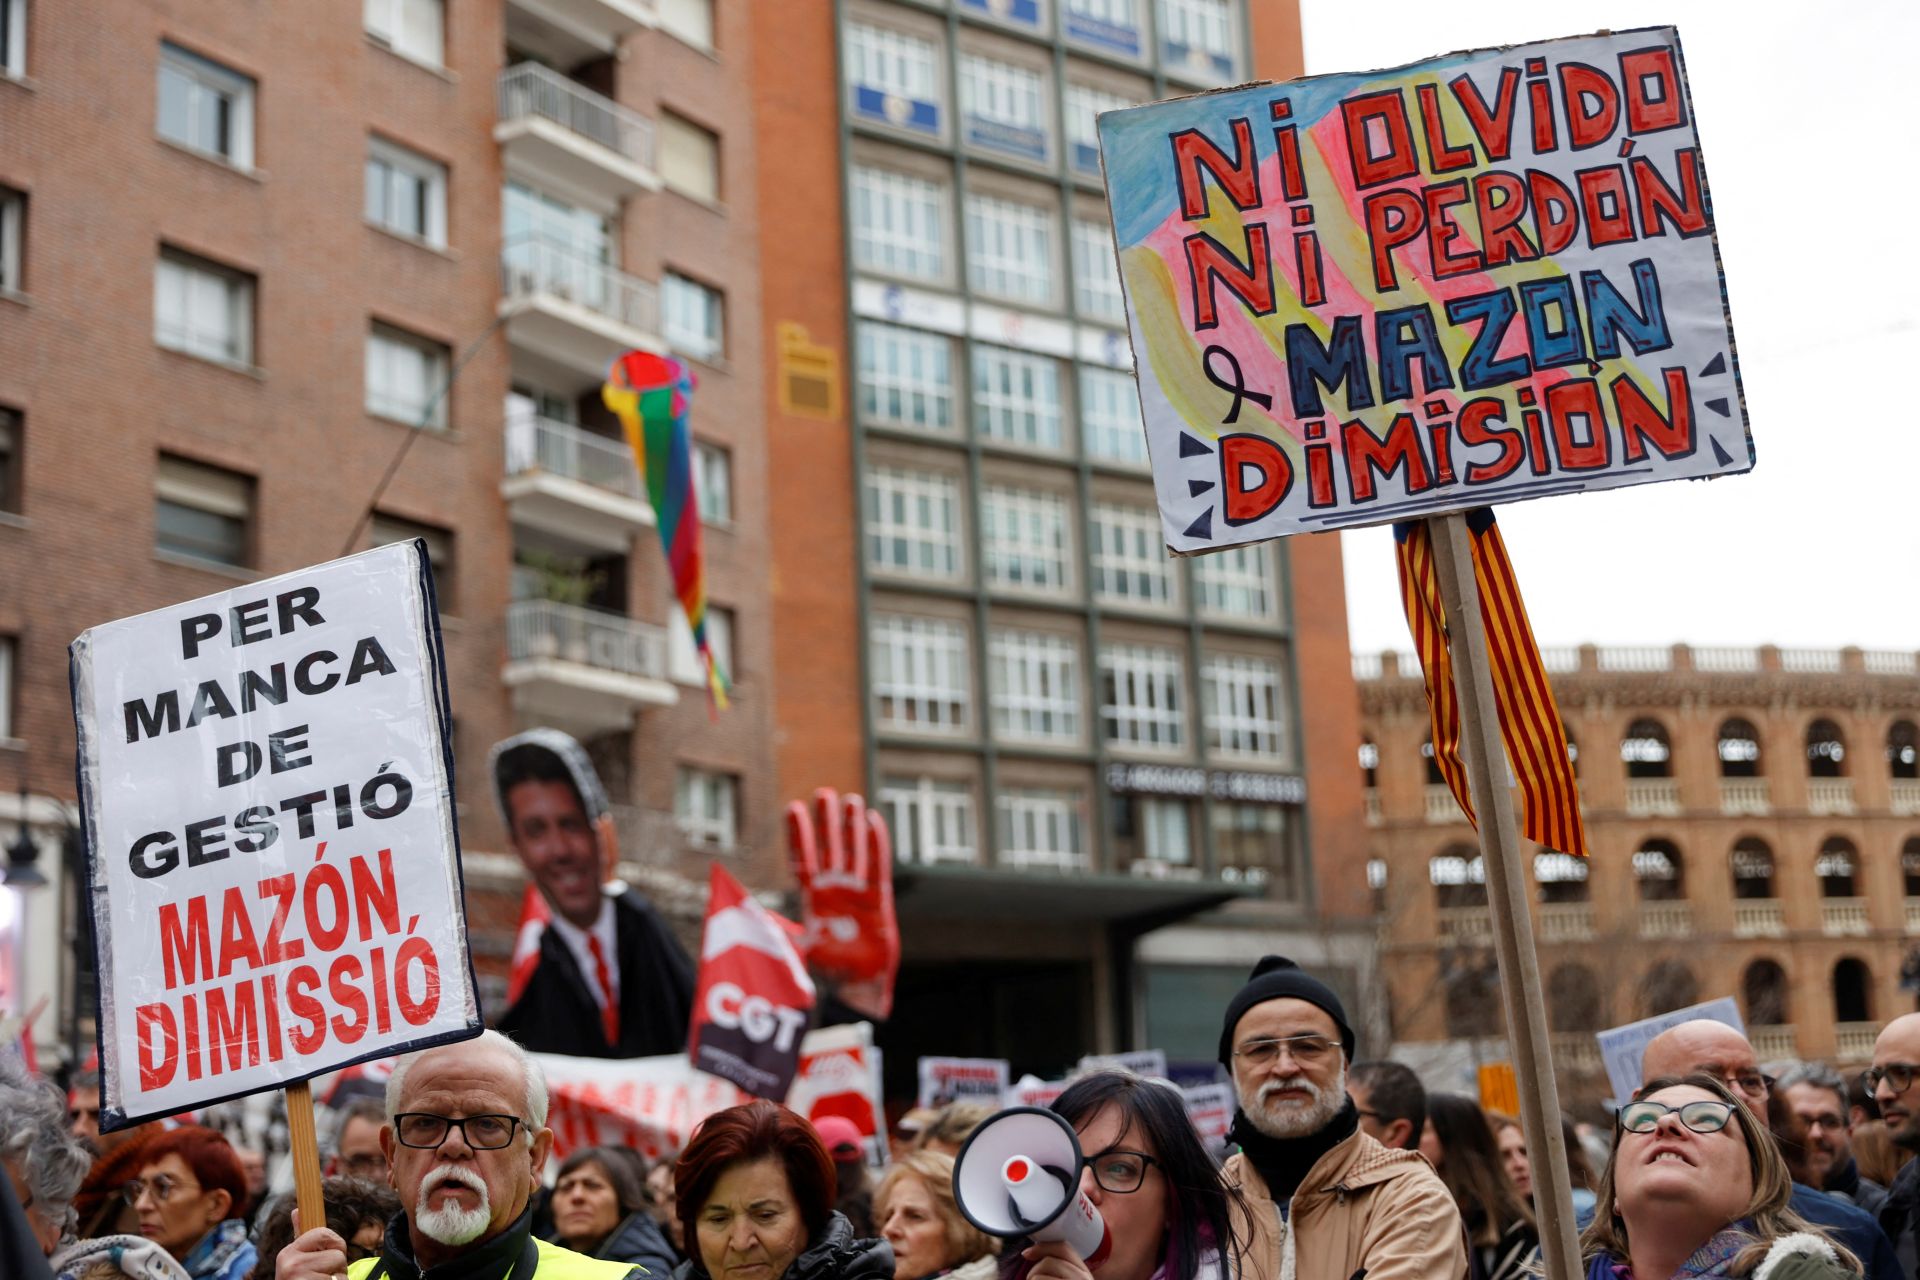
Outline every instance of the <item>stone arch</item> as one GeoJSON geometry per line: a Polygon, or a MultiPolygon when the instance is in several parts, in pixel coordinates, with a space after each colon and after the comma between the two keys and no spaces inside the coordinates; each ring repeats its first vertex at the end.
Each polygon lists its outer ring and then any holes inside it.
{"type": "Polygon", "coordinates": [[[1852,840],[1842,835],[1833,835],[1823,842],[1816,858],[1815,869],[1822,898],[1851,898],[1860,896],[1858,851],[1852,840]]]}
{"type": "Polygon", "coordinates": [[[1645,839],[1633,855],[1632,862],[1639,898],[1642,902],[1683,900],[1687,897],[1684,859],[1678,846],[1671,840],[1661,837],[1645,839]]]}
{"type": "Polygon", "coordinates": [[[1748,778],[1761,776],[1763,772],[1763,760],[1759,733],[1751,722],[1742,717],[1731,717],[1722,722],[1717,732],[1717,748],[1720,776],[1727,778],[1748,778]]]}
{"type": "Polygon", "coordinates": [[[1455,843],[1447,846],[1429,860],[1429,879],[1435,890],[1437,906],[1442,910],[1486,906],[1488,902],[1482,858],[1477,849],[1464,843],[1455,843]]]}
{"type": "Polygon", "coordinates": [[[1553,1032],[1589,1032],[1604,1029],[1607,1023],[1604,1001],[1599,982],[1593,970],[1584,964],[1569,962],[1557,966],[1550,974],[1546,991],[1550,1028],[1553,1032]]]}
{"type": "Polygon", "coordinates": [[[1590,868],[1588,859],[1579,858],[1541,847],[1533,858],[1534,878],[1538,887],[1539,902],[1557,904],[1582,903],[1591,901],[1589,877],[1590,868]]]}
{"type": "Polygon", "coordinates": [[[1764,839],[1748,834],[1736,841],[1730,853],[1730,865],[1735,899],[1771,899],[1776,897],[1774,856],[1770,847],[1764,839]]]}
{"type": "Polygon", "coordinates": [[[1643,1016],[1652,1017],[1700,1002],[1700,990],[1696,975],[1686,962],[1678,959],[1668,959],[1656,963],[1648,972],[1642,983],[1640,992],[1643,1016]]]}
{"type": "Polygon", "coordinates": [[[1835,1019],[1839,1023],[1864,1023],[1873,1022],[1872,973],[1864,960],[1850,956],[1841,958],[1835,964],[1831,980],[1835,1019]]]}
{"type": "Polygon", "coordinates": [[[1763,957],[1753,960],[1744,968],[1741,979],[1741,1004],[1746,1021],[1751,1026],[1771,1026],[1788,1024],[1792,1021],[1790,1009],[1790,986],[1784,968],[1774,959],[1763,957]]]}
{"type": "Polygon", "coordinates": [[[1809,776],[1815,778],[1837,778],[1847,776],[1846,758],[1847,754],[1844,736],[1838,725],[1830,718],[1820,717],[1809,723],[1806,738],[1806,753],[1809,776]]]}
{"type": "Polygon", "coordinates": [[[1672,776],[1671,738],[1664,724],[1652,717],[1640,717],[1630,724],[1620,744],[1620,752],[1628,778],[1664,778],[1672,776]]]}
{"type": "Polygon", "coordinates": [[[1890,776],[1898,781],[1920,779],[1920,728],[1911,720],[1902,719],[1894,722],[1889,729],[1886,748],[1890,776]]]}

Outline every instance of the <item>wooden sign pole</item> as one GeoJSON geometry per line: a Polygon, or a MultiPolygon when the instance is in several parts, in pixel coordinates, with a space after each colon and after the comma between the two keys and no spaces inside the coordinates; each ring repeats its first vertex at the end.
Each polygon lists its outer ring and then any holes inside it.
{"type": "Polygon", "coordinates": [[[1507,768],[1466,519],[1457,513],[1427,519],[1448,627],[1462,721],[1461,747],[1477,818],[1494,938],[1520,1102],[1520,1117],[1532,1168],[1536,1217],[1548,1280],[1578,1280],[1581,1274],[1561,1118],[1527,897],[1527,880],[1507,778],[1507,768]]]}
{"type": "Polygon", "coordinates": [[[296,1193],[296,1200],[302,1232],[327,1225],[321,1175],[321,1168],[310,1082],[301,1081],[287,1085],[285,1099],[296,1193]]]}

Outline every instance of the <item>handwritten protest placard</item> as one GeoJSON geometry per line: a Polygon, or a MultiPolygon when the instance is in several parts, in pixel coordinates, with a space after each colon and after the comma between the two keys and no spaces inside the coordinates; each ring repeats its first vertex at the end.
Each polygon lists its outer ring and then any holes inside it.
{"type": "Polygon", "coordinates": [[[1098,127],[1165,541],[1176,552],[1195,552],[1299,532],[1399,520],[1531,497],[1747,471],[1753,462],[1707,184],[1676,30],[1655,28],[1449,55],[1400,68],[1220,91],[1103,114],[1098,127]]]}
{"type": "Polygon", "coordinates": [[[927,1108],[937,1108],[956,1101],[984,1103],[998,1109],[1002,1104],[1010,1083],[1010,1069],[1008,1060],[922,1056],[918,1063],[919,1086],[916,1105],[927,1108]]]}
{"type": "Polygon", "coordinates": [[[1745,1027],[1736,1002],[1732,997],[1722,997],[1596,1033],[1596,1039],[1614,1098],[1623,1101],[1631,1098],[1641,1081],[1641,1062],[1647,1045],[1662,1032],[1685,1022],[1703,1020],[1722,1022],[1744,1035],[1745,1027]]]}
{"type": "Polygon", "coordinates": [[[433,589],[423,544],[405,542],[90,629],[71,644],[81,795],[99,978],[103,1129],[309,1078],[353,1063],[476,1035],[482,1029],[466,943],[449,748],[449,712],[433,589]]]}

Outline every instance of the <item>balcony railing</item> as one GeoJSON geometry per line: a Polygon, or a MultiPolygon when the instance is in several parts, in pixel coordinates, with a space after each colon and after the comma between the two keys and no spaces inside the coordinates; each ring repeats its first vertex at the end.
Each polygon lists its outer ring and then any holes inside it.
{"type": "Polygon", "coordinates": [[[1890,786],[1889,806],[1891,813],[1897,816],[1909,816],[1920,815],[1920,781],[1908,779],[1892,779],[1890,786]]]}
{"type": "Polygon", "coordinates": [[[1368,787],[1364,793],[1364,811],[1366,824],[1375,826],[1380,825],[1384,819],[1382,802],[1377,788],[1368,787]]]}
{"type": "Polygon", "coordinates": [[[1549,942],[1591,941],[1595,934],[1595,921],[1593,905],[1589,903],[1553,903],[1540,906],[1540,933],[1543,940],[1549,942]]]}
{"type": "Polygon", "coordinates": [[[1642,937],[1652,939],[1689,937],[1692,933],[1692,916],[1690,903],[1682,901],[1642,903],[1640,910],[1640,932],[1642,937]]]}
{"type": "Polygon", "coordinates": [[[1483,906],[1458,908],[1440,908],[1438,914],[1439,932],[1442,939],[1454,941],[1486,941],[1491,939],[1491,918],[1489,908],[1483,906]]]}
{"type": "Polygon", "coordinates": [[[1821,816],[1850,815],[1855,811],[1852,780],[1848,778],[1809,778],[1807,793],[1807,810],[1810,815],[1821,816]]]}
{"type": "Polygon", "coordinates": [[[1550,1050],[1555,1063],[1565,1069],[1578,1073],[1596,1073],[1603,1069],[1603,1064],[1595,1036],[1589,1032],[1555,1032],[1550,1035],[1550,1050]]]}
{"type": "Polygon", "coordinates": [[[1920,933],[1920,897],[1906,897],[1904,901],[1904,910],[1905,932],[1910,936],[1920,933]]]}
{"type": "Polygon", "coordinates": [[[1722,813],[1731,816],[1766,816],[1770,811],[1770,794],[1767,778],[1722,778],[1719,782],[1722,813]]]}
{"type": "Polygon", "coordinates": [[[1756,1056],[1762,1062],[1771,1060],[1797,1057],[1795,1026],[1789,1024],[1748,1026],[1748,1035],[1756,1056]]]}
{"type": "Polygon", "coordinates": [[[1851,898],[1829,898],[1822,901],[1822,931],[1829,936],[1864,936],[1870,932],[1870,922],[1866,899],[1855,897],[1851,898]]]}
{"type": "Polygon", "coordinates": [[[550,418],[509,412],[506,426],[505,457],[508,476],[541,471],[571,479],[641,502],[647,501],[629,445],[550,418]]]}
{"type": "Polygon", "coordinates": [[[1875,1042],[1881,1025],[1874,1022],[1844,1022],[1836,1024],[1836,1059],[1845,1063],[1867,1063],[1874,1056],[1875,1042]]]}
{"type": "Polygon", "coordinates": [[[1734,904],[1734,934],[1738,937],[1780,937],[1785,935],[1783,904],[1771,898],[1750,900],[1736,900],[1734,904]]]}
{"type": "Polygon", "coordinates": [[[1669,778],[1629,778],[1626,784],[1626,806],[1629,816],[1681,816],[1677,779],[1669,778]]]}
{"type": "Polygon", "coordinates": [[[666,633],[663,628],[644,624],[612,612],[545,600],[530,600],[511,603],[507,611],[508,656],[512,660],[557,659],[633,677],[663,681],[667,679],[666,633]]]}
{"type": "Polygon", "coordinates": [[[502,251],[503,291],[510,303],[545,295],[574,304],[626,326],[651,333],[658,330],[660,313],[658,288],[651,282],[630,276],[567,243],[533,234],[508,240],[502,251]]]}
{"type": "Polygon", "coordinates": [[[1432,824],[1447,824],[1465,822],[1465,816],[1458,804],[1450,787],[1443,783],[1426,785],[1424,800],[1425,821],[1432,824]]]}
{"type": "Polygon", "coordinates": [[[498,79],[498,114],[502,124],[533,118],[545,119],[634,163],[649,169],[654,168],[655,132],[652,121],[540,64],[524,63],[505,70],[498,79]]]}

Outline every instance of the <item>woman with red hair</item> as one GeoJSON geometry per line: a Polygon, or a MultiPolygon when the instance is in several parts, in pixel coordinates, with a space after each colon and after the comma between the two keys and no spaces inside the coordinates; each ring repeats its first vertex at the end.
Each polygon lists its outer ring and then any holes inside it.
{"type": "Polygon", "coordinates": [[[857,1239],[847,1219],[832,1208],[837,1184],[831,1157],[810,1123],[773,1102],[759,1100],[716,1113],[700,1126],[675,1166],[676,1209],[690,1258],[674,1271],[674,1280],[893,1280],[894,1264],[891,1248],[883,1240],[857,1239]]]}
{"type": "Polygon", "coordinates": [[[225,1138],[211,1129],[189,1125],[161,1134],[145,1147],[139,1175],[124,1186],[125,1199],[138,1215],[140,1232],[182,1264],[192,1280],[245,1280],[258,1256],[239,1213],[247,1200],[247,1180],[241,1161],[225,1138]]]}

